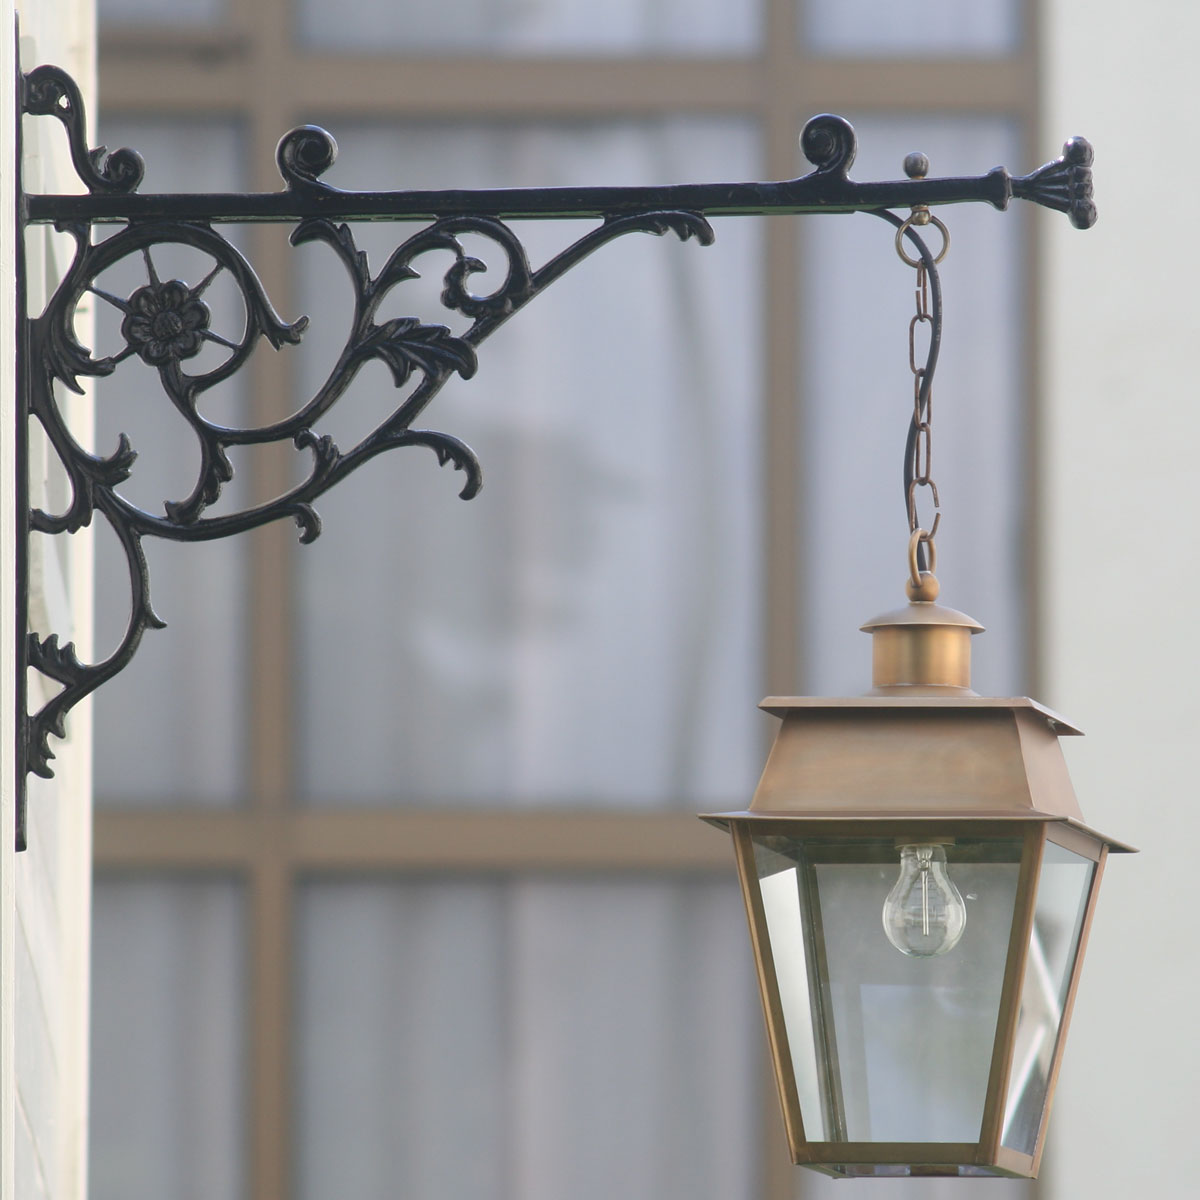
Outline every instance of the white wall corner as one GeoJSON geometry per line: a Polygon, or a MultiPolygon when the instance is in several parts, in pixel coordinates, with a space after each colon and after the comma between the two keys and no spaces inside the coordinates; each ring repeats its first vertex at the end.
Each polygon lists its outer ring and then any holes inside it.
{"type": "Polygon", "coordinates": [[[1196,1195],[1200,1144],[1193,1131],[1200,1045],[1194,1034],[1200,971],[1194,913],[1200,909],[1200,874],[1191,862],[1200,832],[1194,782],[1200,772],[1200,694],[1193,680],[1198,635],[1194,599],[1200,592],[1200,471],[1200,406],[1194,396],[1200,319],[1194,295],[1200,257],[1190,209],[1200,191],[1200,163],[1192,152],[1196,103],[1195,47],[1200,44],[1200,4],[1155,0],[1134,6],[1103,0],[1045,0],[1041,6],[1046,90],[1044,135],[1052,141],[1080,132],[1095,144],[1096,228],[1080,234],[1056,213],[1046,219],[1042,276],[1045,300],[1041,508],[1045,700],[1079,723],[1089,736],[1066,749],[1088,823],[1142,847],[1141,856],[1110,860],[1078,997],[1043,1172],[1047,1200],[1106,1200],[1138,1195],[1179,1200],[1196,1195]]]}
{"type": "MultiPolygon", "coordinates": [[[[4,1111],[5,1162],[0,1180],[0,1200],[45,1196],[53,1200],[82,1200],[86,1196],[91,838],[91,732],[89,708],[85,703],[68,717],[69,739],[55,745],[55,779],[30,781],[29,851],[14,857],[10,794],[6,792],[0,850],[6,929],[0,929],[0,995],[6,998],[9,1027],[0,1031],[0,1102],[7,1087],[10,1101],[4,1111]]],[[[95,66],[95,15],[92,0],[21,0],[15,5],[21,21],[21,66],[53,63],[69,71],[80,85],[94,130],[95,66]]],[[[91,652],[91,538],[72,536],[62,552],[42,544],[31,551],[31,611],[48,624],[38,631],[72,639],[85,659],[91,652]]],[[[40,186],[68,188],[72,177],[66,136],[56,121],[26,120],[25,137],[40,186]]],[[[54,261],[44,229],[27,236],[33,308],[44,299],[44,280],[54,261]]],[[[73,432],[89,445],[90,397],[84,397],[70,415],[73,432]]],[[[5,681],[15,676],[13,618],[4,610],[5,681]]],[[[4,525],[4,604],[15,590],[8,550],[14,532],[4,525]]],[[[15,430],[16,398],[4,393],[3,430],[15,430]]],[[[0,483],[5,497],[12,496],[12,467],[6,456],[0,464],[0,483]]],[[[5,128],[12,128],[11,86],[5,86],[5,128]]],[[[6,46],[6,80],[15,69],[11,46],[6,46]]],[[[6,323],[5,388],[11,387],[6,323]]],[[[15,740],[6,711],[4,733],[8,746],[15,740]]],[[[4,13],[12,28],[13,2],[5,0],[4,13]]],[[[7,457],[12,439],[7,433],[2,439],[7,457]]],[[[11,522],[12,504],[1,506],[11,522]]],[[[5,237],[5,253],[11,254],[12,241],[5,237]]],[[[8,153],[12,138],[0,139],[8,153]]]]}
{"type": "MultiPolygon", "coordinates": [[[[0,745],[10,748],[16,745],[17,731],[14,683],[16,677],[15,542],[14,496],[15,492],[14,433],[17,409],[15,374],[16,346],[15,265],[16,210],[14,189],[8,184],[0,188],[0,424],[0,745]]],[[[0,1200],[15,1200],[15,1098],[14,1045],[15,969],[14,958],[14,827],[16,770],[13,754],[7,750],[0,756],[0,1200]]],[[[0,0],[0,125],[6,132],[0,139],[0,180],[11,181],[16,178],[15,143],[7,131],[15,129],[16,105],[13,85],[17,68],[15,40],[9,32],[14,28],[13,0],[0,0]]]]}

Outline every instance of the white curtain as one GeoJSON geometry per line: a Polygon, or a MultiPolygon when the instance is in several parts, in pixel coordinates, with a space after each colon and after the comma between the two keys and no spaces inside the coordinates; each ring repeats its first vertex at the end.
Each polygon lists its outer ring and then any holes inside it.
{"type": "MultiPolygon", "coordinates": [[[[487,484],[475,502],[455,498],[461,480],[416,449],[374,463],[322,505],[327,536],[298,552],[301,787],[309,804],[741,805],[757,774],[759,318],[760,228],[731,220],[710,249],[633,235],[600,251],[481,346],[479,375],[435,400],[419,425],[460,435],[481,454],[487,484]]],[[[751,1198],[757,1194],[760,1031],[740,904],[733,884],[623,877],[308,883],[299,907],[297,1183],[301,1197],[479,1196],[504,1200],[555,1200],[562,1195],[751,1198]]],[[[499,126],[344,129],[339,174],[349,185],[470,186],[738,178],[758,175],[756,140],[741,121],[679,121],[510,128],[499,126]]],[[[349,290],[324,247],[303,250],[302,306],[315,320],[302,357],[308,390],[319,384],[343,337],[349,290]]],[[[369,369],[326,428],[347,446],[396,402],[387,372],[369,369]]],[[[429,258],[425,284],[398,290],[386,313],[463,326],[435,303],[448,258],[429,258]]],[[[588,226],[516,224],[537,266],[588,226]]],[[[398,238],[394,229],[357,229],[376,270],[398,238]]],[[[476,239],[469,252],[493,259],[495,249],[476,239]]]]}
{"type": "Polygon", "coordinates": [[[170,5],[157,0],[98,0],[97,7],[101,24],[106,27],[137,26],[155,25],[172,29],[190,29],[214,26],[224,18],[230,6],[229,0],[171,0],[170,5]]]}
{"type": "Polygon", "coordinates": [[[89,1182],[92,1200],[233,1200],[245,1194],[246,1147],[243,1098],[245,921],[240,886],[229,880],[109,879],[97,880],[93,903],[92,1069],[89,1182]]]}
{"type": "Polygon", "coordinates": [[[304,888],[299,909],[297,1194],[301,1199],[440,1200],[468,1196],[499,1200],[609,1200],[614,1195],[672,1200],[754,1200],[759,1194],[760,1025],[739,894],[734,884],[705,882],[547,878],[519,881],[321,882],[304,888]]]}
{"type": "Polygon", "coordinates": [[[485,53],[491,56],[520,55],[752,54],[761,40],[761,6],[754,0],[610,0],[600,9],[590,0],[445,0],[437,5],[389,0],[349,0],[337,6],[317,0],[298,0],[296,7],[297,33],[301,43],[322,49],[399,54],[485,53]]]}
{"type": "MultiPolygon", "coordinates": [[[[480,451],[488,486],[470,505],[455,496],[462,479],[416,448],[377,460],[320,504],[327,535],[296,553],[299,765],[308,802],[740,806],[758,770],[758,289],[761,242],[756,222],[725,221],[714,248],[636,234],[602,249],[481,347],[479,376],[438,398],[420,424],[460,435],[480,451]]],[[[740,904],[733,884],[625,876],[307,883],[299,892],[294,1185],[301,1196],[556,1197],[562,1194],[753,1197],[758,1146],[760,1026],[740,904]]],[[[97,888],[93,1188],[97,1197],[186,1196],[237,1197],[244,1186],[242,1045],[247,987],[240,894],[223,881],[105,880],[97,888]]],[[[118,804],[229,803],[242,781],[238,732],[247,718],[239,680],[244,542],[165,548],[154,600],[173,628],[146,637],[136,662],[101,702],[102,791],[118,804]]],[[[757,176],[757,142],[747,122],[675,120],[644,125],[390,130],[339,125],[346,187],[649,181],[757,176]]],[[[128,492],[157,508],[194,455],[160,396],[133,383],[101,397],[102,446],[127,427],[142,454],[128,492]]],[[[303,304],[314,326],[297,356],[307,388],[320,381],[344,334],[350,290],[326,248],[298,250],[303,304]]],[[[323,429],[348,446],[397,401],[389,375],[371,368],[323,429]]],[[[99,599],[112,640],[126,598],[118,547],[107,539],[99,599]]],[[[161,169],[179,132],[149,126],[106,130],[109,143],[141,146],[161,169]]],[[[413,308],[399,293],[385,313],[456,323],[436,305],[442,255],[413,308]]],[[[589,226],[521,226],[536,266],[589,226]]],[[[406,230],[363,230],[375,267],[406,230]]],[[[152,373],[132,360],[117,375],[157,385],[152,373]]],[[[182,175],[147,186],[207,187],[182,175]]],[[[193,282],[195,263],[168,267],[193,282]]],[[[119,296],[145,280],[113,282],[119,296]]]]}
{"type": "MultiPolygon", "coordinates": [[[[631,233],[574,269],[480,347],[478,375],[468,383],[452,380],[418,424],[462,437],[480,453],[485,490],[469,504],[456,499],[462,480],[423,449],[404,449],[374,462],[320,505],[328,534],[296,555],[301,790],[311,803],[621,804],[631,806],[741,803],[757,774],[759,521],[759,224],[741,218],[720,223],[716,246],[631,233]]],[[[746,124],[732,120],[673,120],[640,124],[346,130],[342,178],[364,186],[384,177],[416,187],[751,177],[758,171],[756,141],[746,124]]],[[[303,249],[303,308],[315,321],[302,356],[306,384],[315,390],[337,354],[350,306],[345,274],[326,246],[303,249]]],[[[368,367],[323,428],[348,446],[397,401],[387,370],[368,367]]],[[[449,255],[419,260],[430,288],[398,287],[386,313],[463,325],[435,303],[449,255]]],[[[538,266],[592,223],[515,224],[538,266]]],[[[359,229],[377,270],[398,236],[393,228],[359,229]]],[[[476,238],[469,252],[491,257],[492,271],[471,281],[481,293],[503,278],[493,247],[476,238]]]]}
{"type": "MultiPolygon", "coordinates": [[[[480,453],[487,485],[470,504],[455,497],[462,478],[414,447],[377,460],[319,504],[327,534],[295,555],[300,800],[310,804],[741,806],[757,774],[760,546],[760,225],[740,218],[719,223],[713,248],[631,235],[601,250],[481,346],[478,376],[449,385],[419,424],[461,436],[480,453]]],[[[556,1200],[559,1196],[755,1197],[761,1033],[741,912],[732,884],[640,877],[466,878],[309,881],[298,892],[295,1183],[300,1197],[556,1200]]],[[[97,895],[93,1193],[98,1197],[235,1197],[242,1187],[240,1051],[245,987],[239,894],[230,883],[102,882],[97,895]]],[[[851,217],[805,222],[807,407],[803,520],[808,545],[803,608],[806,683],[814,690],[853,693],[867,686],[867,641],[853,625],[898,602],[904,575],[900,464],[909,395],[906,340],[913,274],[893,257],[889,226],[851,217]]],[[[992,629],[976,647],[980,688],[1003,692],[1019,686],[1020,612],[1018,218],[965,208],[944,214],[957,235],[944,271],[950,317],[937,387],[934,467],[946,513],[939,566],[945,598],[992,629]]],[[[133,667],[99,700],[98,790],[123,803],[229,802],[240,782],[240,603],[244,542],[210,546],[167,548],[154,599],[174,628],[147,637],[133,667]]],[[[343,151],[332,180],[348,187],[628,182],[755,177],[761,172],[753,126],[733,118],[612,124],[337,127],[343,151]]],[[[1017,161],[1012,130],[999,120],[895,122],[861,119],[860,177],[896,176],[905,150],[924,148],[940,173],[1017,161]]],[[[297,356],[306,389],[320,381],[344,337],[350,288],[326,247],[299,249],[300,302],[314,324],[297,356]]],[[[349,446],[396,403],[389,374],[372,365],[322,430],[349,446]]],[[[456,324],[436,303],[445,256],[383,313],[456,324]]],[[[160,450],[187,463],[189,450],[141,415],[139,472],[153,473],[160,450]]],[[[518,225],[537,265],[572,237],[568,224],[518,225]]],[[[171,162],[173,133],[145,128],[104,132],[171,162]]],[[[110,543],[97,547],[100,600],[123,594],[110,543]]],[[[376,270],[400,233],[377,227],[361,233],[376,270]]],[[[236,164],[236,130],[213,135],[212,160],[236,164]]],[[[128,423],[100,401],[101,446],[128,423]]],[[[895,1183],[888,1195],[932,1196],[934,1185],[895,1183]]],[[[823,1195],[825,1180],[799,1173],[805,1196],[823,1195]]],[[[149,504],[167,495],[136,472],[149,504]]]]}
{"type": "Polygon", "coordinates": [[[991,57],[1012,53],[1021,42],[1023,5],[1017,0],[927,0],[917,13],[897,5],[885,5],[876,0],[797,0],[804,45],[813,52],[826,55],[899,57],[967,56],[991,57]]]}

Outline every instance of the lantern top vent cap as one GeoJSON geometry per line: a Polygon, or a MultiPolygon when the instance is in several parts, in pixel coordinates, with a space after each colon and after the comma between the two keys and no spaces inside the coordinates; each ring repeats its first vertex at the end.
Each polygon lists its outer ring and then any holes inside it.
{"type": "Polygon", "coordinates": [[[877,630],[910,626],[947,626],[965,628],[972,634],[983,632],[985,627],[969,615],[957,610],[928,601],[914,601],[903,607],[872,618],[859,628],[864,632],[873,633],[877,630]]]}
{"type": "Polygon", "coordinates": [[[939,589],[936,577],[929,572],[916,572],[914,559],[912,575],[908,588],[909,604],[868,621],[860,629],[871,634],[873,647],[872,691],[878,693],[911,692],[915,689],[937,693],[944,690],[973,696],[970,684],[970,642],[973,635],[983,631],[983,626],[966,614],[936,603],[939,589]]]}

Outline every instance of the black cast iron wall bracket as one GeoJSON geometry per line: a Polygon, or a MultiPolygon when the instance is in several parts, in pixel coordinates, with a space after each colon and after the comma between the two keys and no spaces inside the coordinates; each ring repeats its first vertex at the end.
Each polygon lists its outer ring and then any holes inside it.
{"type": "MultiPolygon", "coordinates": [[[[847,176],[857,148],[853,128],[842,118],[824,114],[807,122],[799,142],[814,171],[783,182],[460,191],[352,192],[331,187],[319,178],[337,155],[333,137],[310,125],[286,133],[276,152],[284,189],[268,194],[138,194],[145,164],[134,150],[88,147],[83,99],[75,82],[61,69],[42,65],[21,78],[20,112],[61,121],[84,194],[18,195],[19,225],[49,224],[75,239],[74,259],[41,314],[27,312],[23,246],[18,244],[18,386],[26,417],[18,421],[18,848],[24,847],[24,790],[27,773],[51,777],[50,736],[63,737],[69,709],[129,664],[146,629],[164,626],[151,605],[149,573],[141,542],[148,536],[180,541],[211,541],[291,516],[308,543],[321,531],[314,500],[379,453],[403,446],[424,446],[465,474],[460,496],[470,499],[481,487],[481,467],[469,446],[449,435],[413,425],[451,375],[473,376],[478,344],[555,280],[595,250],[628,232],[671,233],[709,245],[714,237],[708,216],[837,213],[983,201],[1003,210],[1013,196],[1064,212],[1079,229],[1093,224],[1089,143],[1071,138],[1062,157],[1018,178],[999,166],[983,176],[859,183],[847,176]],[[210,422],[197,409],[202,394],[240,370],[263,337],[277,349],[300,341],[308,320],[279,318],[248,260],[214,227],[229,222],[293,222],[291,243],[325,242],[346,267],[354,287],[354,312],[347,341],[322,388],[287,419],[267,426],[239,429],[210,422]],[[137,454],[125,435],[108,456],[93,454],[74,439],[60,410],[55,389],[82,391],[81,378],[107,376],[134,355],[156,370],[166,398],[188,424],[201,445],[201,469],[189,495],[165,503],[163,514],[148,513],[119,494],[137,454]],[[29,535],[74,533],[89,524],[97,511],[110,523],[127,557],[132,599],[128,627],[116,651],[98,664],[81,662],[72,643],[28,631],[29,535]],[[307,478],[270,502],[231,514],[205,515],[232,476],[229,449],[285,440],[311,455],[307,478]],[[367,361],[381,360],[407,395],[374,431],[347,451],[313,431],[367,361]],[[431,250],[451,253],[440,302],[471,322],[461,336],[412,316],[377,321],[380,305],[396,286],[417,276],[414,261],[431,250]],[[28,433],[36,419],[68,476],[71,501],[60,514],[29,506],[28,433]],[[507,222],[535,219],[592,219],[600,223],[537,269],[507,222]],[[122,311],[123,350],[99,359],[74,336],[75,309],[87,294],[122,311]],[[375,275],[356,244],[350,222],[429,221],[399,245],[375,275]],[[217,333],[203,293],[221,272],[230,275],[242,298],[246,318],[240,337],[217,333]],[[159,277],[152,249],[166,245],[192,246],[212,259],[212,270],[196,284],[159,277]],[[489,267],[464,249],[462,236],[484,238],[498,254],[505,275],[493,290],[477,295],[468,285],[489,267]],[[113,295],[96,284],[103,271],[126,259],[141,260],[147,281],[128,295],[113,295]],[[28,713],[26,679],[29,666],[62,688],[35,713],[28,713]],[[223,347],[228,356],[212,370],[191,374],[184,365],[210,343],[223,347]],[[97,240],[97,226],[119,227],[97,240]]],[[[932,266],[928,251],[909,228],[917,252],[932,266]]]]}

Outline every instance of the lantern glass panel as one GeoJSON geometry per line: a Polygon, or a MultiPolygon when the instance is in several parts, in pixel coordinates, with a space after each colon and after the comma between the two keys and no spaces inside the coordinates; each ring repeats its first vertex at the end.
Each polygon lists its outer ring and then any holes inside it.
{"type": "Polygon", "coordinates": [[[1034,1154],[1070,982],[1078,952],[1088,900],[1096,870],[1095,862],[1048,841],[1044,849],[1027,960],[1003,1125],[1002,1144],[1025,1154],[1034,1154]]]}
{"type": "Polygon", "coordinates": [[[961,897],[967,916],[960,940],[944,953],[922,958],[899,952],[884,933],[882,907],[901,874],[900,844],[919,844],[920,837],[831,838],[754,835],[755,861],[780,1004],[807,1140],[814,1141],[965,1143],[979,1139],[1012,926],[1023,843],[1021,839],[960,838],[943,844],[948,875],[961,897]]]}

